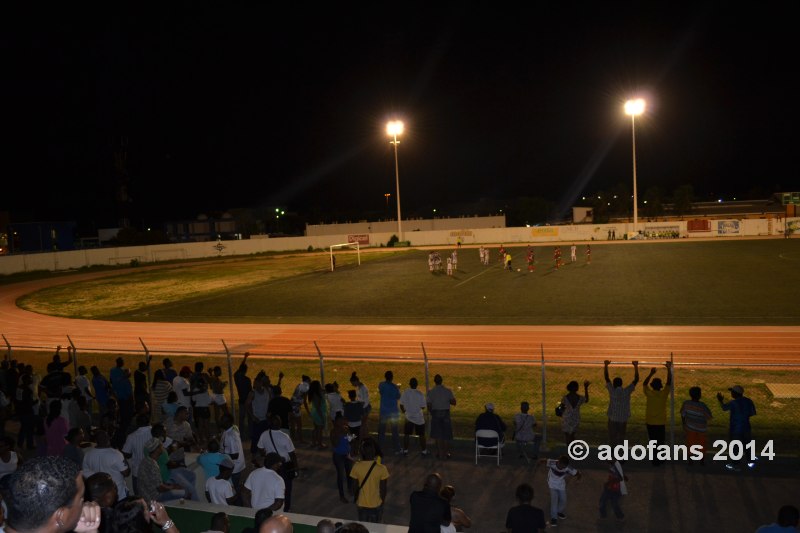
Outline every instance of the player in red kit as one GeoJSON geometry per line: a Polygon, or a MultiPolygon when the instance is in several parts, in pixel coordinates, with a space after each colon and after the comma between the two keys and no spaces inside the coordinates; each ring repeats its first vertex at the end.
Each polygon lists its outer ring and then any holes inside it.
{"type": "Polygon", "coordinates": [[[535,256],[533,248],[529,247],[528,246],[527,257],[528,271],[531,272],[535,271],[535,256]]]}

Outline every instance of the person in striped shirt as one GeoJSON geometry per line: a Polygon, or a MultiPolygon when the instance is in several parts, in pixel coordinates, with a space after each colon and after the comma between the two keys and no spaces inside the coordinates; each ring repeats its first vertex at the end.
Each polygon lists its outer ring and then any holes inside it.
{"type": "MultiPolygon", "coordinates": [[[[684,402],[680,410],[682,420],[682,424],[686,435],[686,445],[691,449],[691,445],[701,445],[704,455],[707,442],[707,430],[708,422],[713,416],[709,408],[704,402],[700,401],[702,392],[700,387],[695,386],[690,388],[689,393],[691,399],[684,402]]],[[[701,465],[705,465],[704,458],[699,461],[701,465]]]]}

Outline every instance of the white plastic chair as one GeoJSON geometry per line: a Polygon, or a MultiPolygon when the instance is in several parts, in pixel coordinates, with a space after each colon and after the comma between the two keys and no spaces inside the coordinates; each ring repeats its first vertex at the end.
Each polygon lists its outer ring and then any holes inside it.
{"type": "Polygon", "coordinates": [[[498,432],[493,430],[477,430],[475,434],[475,463],[477,466],[479,457],[496,457],[496,461],[498,466],[500,465],[500,461],[502,454],[502,444],[498,432]],[[479,444],[479,438],[484,439],[493,439],[494,443],[490,445],[484,444],[483,445],[479,444]],[[485,451],[490,451],[494,453],[481,453],[485,451]]]}

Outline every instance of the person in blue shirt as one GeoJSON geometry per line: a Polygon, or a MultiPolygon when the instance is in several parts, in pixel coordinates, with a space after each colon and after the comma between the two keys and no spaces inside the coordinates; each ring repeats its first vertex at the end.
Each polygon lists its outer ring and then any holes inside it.
{"type": "Polygon", "coordinates": [[[220,453],[220,443],[215,439],[209,439],[207,446],[207,451],[200,454],[197,458],[197,463],[200,464],[204,471],[206,479],[219,476],[219,465],[224,458],[231,459],[229,455],[220,453]]]}
{"type": "Polygon", "coordinates": [[[392,440],[396,453],[402,453],[399,437],[399,423],[400,413],[398,403],[401,396],[399,387],[393,383],[393,371],[386,371],[385,376],[385,381],[380,383],[378,387],[380,396],[380,404],[378,434],[378,442],[382,444],[385,437],[386,427],[387,423],[391,426],[392,436],[392,440]]]}
{"type": "MultiPolygon", "coordinates": [[[[740,441],[743,447],[752,440],[751,432],[750,417],[756,415],[756,409],[752,400],[744,396],[744,390],[742,386],[738,385],[734,385],[729,390],[733,399],[729,402],[725,402],[722,393],[716,394],[723,411],[730,411],[729,441],[740,441]]],[[[728,470],[738,471],[740,461],[735,460],[725,465],[728,470]]],[[[749,461],[748,466],[751,468],[756,464],[749,461]]]]}

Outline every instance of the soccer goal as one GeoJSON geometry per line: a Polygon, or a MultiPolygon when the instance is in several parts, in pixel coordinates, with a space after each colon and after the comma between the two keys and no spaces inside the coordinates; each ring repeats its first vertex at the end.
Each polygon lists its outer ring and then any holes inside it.
{"type": "MultiPolygon", "coordinates": [[[[360,266],[360,246],[358,242],[351,243],[335,244],[330,246],[330,268],[333,272],[337,266],[337,257],[334,253],[334,250],[338,250],[344,248],[355,249],[356,253],[355,256],[357,261],[356,265],[360,266]]],[[[340,268],[344,264],[352,264],[352,258],[353,254],[349,253],[341,255],[344,261],[339,261],[338,265],[340,268]]]]}

